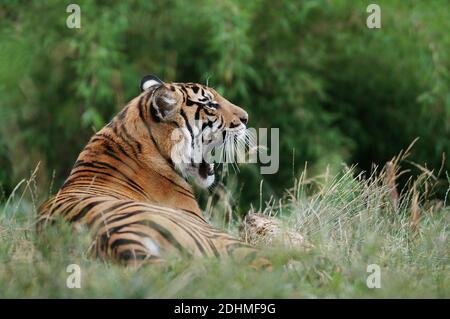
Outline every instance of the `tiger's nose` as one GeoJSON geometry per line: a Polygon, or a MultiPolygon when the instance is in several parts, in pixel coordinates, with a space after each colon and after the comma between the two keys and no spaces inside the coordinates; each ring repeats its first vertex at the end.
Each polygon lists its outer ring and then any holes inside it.
{"type": "Polygon", "coordinates": [[[245,125],[247,125],[248,121],[248,115],[246,112],[244,115],[240,116],[240,121],[245,125]]]}
{"type": "Polygon", "coordinates": [[[244,114],[236,115],[233,119],[230,124],[230,128],[234,128],[240,126],[241,124],[246,125],[248,122],[248,117],[247,113],[244,114]]]}

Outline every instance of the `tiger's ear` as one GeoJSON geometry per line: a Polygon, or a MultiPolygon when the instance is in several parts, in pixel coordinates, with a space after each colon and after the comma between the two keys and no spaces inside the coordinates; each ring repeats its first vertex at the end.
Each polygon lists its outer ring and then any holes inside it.
{"type": "Polygon", "coordinates": [[[142,92],[147,89],[151,87],[156,85],[160,86],[160,85],[164,84],[159,78],[153,75],[147,75],[143,77],[140,84],[140,92],[142,92]]]}
{"type": "Polygon", "coordinates": [[[164,120],[174,114],[175,114],[181,101],[181,99],[177,92],[171,90],[164,85],[160,85],[155,91],[153,97],[153,102],[151,106],[152,108],[152,112],[159,120],[164,120]]]}

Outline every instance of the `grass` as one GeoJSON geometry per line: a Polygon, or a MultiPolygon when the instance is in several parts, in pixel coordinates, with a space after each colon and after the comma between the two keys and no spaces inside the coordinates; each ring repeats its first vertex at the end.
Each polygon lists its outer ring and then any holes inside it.
{"type": "MultiPolygon", "coordinates": [[[[449,245],[449,216],[448,195],[443,201],[427,200],[437,180],[433,174],[425,169],[422,175],[414,179],[400,193],[395,187],[396,178],[403,173],[399,171],[399,157],[379,172],[375,170],[370,176],[358,175],[352,168],[345,168],[341,174],[331,177],[326,174],[312,178],[307,177],[306,170],[296,181],[294,187],[286,192],[286,196],[278,200],[270,199],[259,212],[276,217],[287,230],[300,232],[308,243],[301,247],[288,247],[273,239],[269,246],[263,238],[259,244],[273,263],[273,271],[255,270],[239,265],[211,259],[192,262],[171,259],[164,267],[125,268],[89,258],[86,253],[89,241],[86,234],[73,235],[69,225],[63,223],[46,231],[45,238],[36,238],[33,228],[36,202],[34,176],[24,181],[0,208],[0,298],[7,298],[77,298],[162,298],[314,298],[318,297],[381,298],[450,298],[449,245]],[[78,264],[81,268],[81,289],[70,289],[65,285],[69,274],[66,270],[69,264],[78,264]],[[367,288],[366,281],[368,276],[367,267],[370,263],[379,265],[381,272],[381,288],[367,288]]],[[[238,234],[238,219],[227,225],[230,231],[238,234]]],[[[221,215],[218,207],[215,214],[221,215]]]]}

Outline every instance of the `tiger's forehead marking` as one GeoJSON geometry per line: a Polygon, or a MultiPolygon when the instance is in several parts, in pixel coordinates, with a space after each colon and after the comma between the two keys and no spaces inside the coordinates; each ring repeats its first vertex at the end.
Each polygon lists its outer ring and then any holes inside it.
{"type": "Polygon", "coordinates": [[[174,85],[180,89],[189,97],[205,97],[210,100],[214,99],[214,95],[209,88],[203,85],[197,83],[193,83],[189,82],[191,83],[173,83],[173,86],[174,85]]]}

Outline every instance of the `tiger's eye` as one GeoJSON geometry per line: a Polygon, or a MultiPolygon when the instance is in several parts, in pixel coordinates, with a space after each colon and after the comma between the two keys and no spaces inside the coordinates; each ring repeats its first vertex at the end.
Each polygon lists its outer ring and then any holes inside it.
{"type": "Polygon", "coordinates": [[[208,101],[207,106],[211,108],[217,109],[218,105],[218,104],[213,102],[209,102],[208,101]]]}

